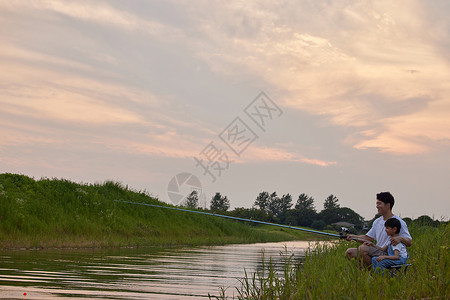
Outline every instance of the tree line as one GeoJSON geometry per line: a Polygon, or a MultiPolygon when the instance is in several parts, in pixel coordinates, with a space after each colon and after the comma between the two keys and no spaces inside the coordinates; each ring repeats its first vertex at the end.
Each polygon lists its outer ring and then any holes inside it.
{"type": "MultiPolygon", "coordinates": [[[[229,199],[218,192],[211,198],[209,210],[216,213],[224,214],[236,217],[288,225],[309,227],[320,230],[327,229],[340,230],[340,225],[334,223],[345,222],[353,224],[349,230],[356,232],[364,229],[364,219],[358,214],[348,207],[340,207],[338,198],[331,194],[324,200],[323,209],[319,212],[316,210],[314,198],[304,193],[300,194],[294,204],[293,197],[289,193],[280,196],[275,192],[271,193],[264,191],[257,196],[251,208],[238,207],[229,212],[230,204],[229,199]]],[[[197,191],[192,191],[182,204],[182,206],[193,209],[198,208],[199,202],[197,191]]]]}
{"type": "MultiPolygon", "coordinates": [[[[323,204],[323,209],[318,212],[315,206],[315,199],[305,193],[301,193],[294,204],[292,196],[288,193],[280,196],[275,192],[271,193],[264,191],[257,196],[251,208],[238,207],[229,212],[230,204],[229,199],[217,191],[210,201],[209,211],[236,217],[274,223],[296,226],[308,227],[319,230],[340,230],[342,224],[335,224],[341,222],[345,222],[353,225],[346,225],[351,233],[360,233],[370,228],[373,222],[380,215],[375,215],[372,219],[366,222],[363,217],[348,207],[341,207],[338,198],[332,194],[325,198],[323,204]]],[[[407,217],[402,219],[409,225],[413,223],[420,225],[437,226],[442,222],[425,215],[413,220],[407,217]]],[[[194,190],[186,198],[181,205],[187,208],[194,209],[199,209],[199,201],[198,192],[194,190]]]]}

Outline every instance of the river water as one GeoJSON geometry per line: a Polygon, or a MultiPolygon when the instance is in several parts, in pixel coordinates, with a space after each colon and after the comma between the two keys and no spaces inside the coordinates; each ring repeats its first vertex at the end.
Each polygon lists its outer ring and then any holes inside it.
{"type": "Polygon", "coordinates": [[[0,298],[17,299],[83,299],[208,299],[208,293],[212,296],[219,296],[221,288],[225,288],[227,296],[231,299],[238,294],[235,287],[240,287],[240,281],[245,275],[245,271],[251,275],[262,266],[262,252],[267,260],[270,256],[275,263],[282,264],[283,256],[294,254],[294,259],[302,259],[309,242],[301,241],[234,245],[206,247],[161,249],[147,248],[92,250],[36,250],[0,251],[0,298]]]}

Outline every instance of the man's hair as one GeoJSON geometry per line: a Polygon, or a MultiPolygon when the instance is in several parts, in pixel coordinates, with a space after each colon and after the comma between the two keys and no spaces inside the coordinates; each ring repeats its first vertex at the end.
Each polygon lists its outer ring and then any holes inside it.
{"type": "Polygon", "coordinates": [[[392,210],[393,207],[395,202],[394,198],[390,192],[382,192],[377,194],[377,200],[381,201],[386,204],[390,203],[390,209],[392,210]]]}
{"type": "Polygon", "coordinates": [[[396,232],[397,234],[399,233],[401,228],[401,224],[399,220],[396,218],[391,218],[385,221],[385,227],[396,228],[396,232]]]}

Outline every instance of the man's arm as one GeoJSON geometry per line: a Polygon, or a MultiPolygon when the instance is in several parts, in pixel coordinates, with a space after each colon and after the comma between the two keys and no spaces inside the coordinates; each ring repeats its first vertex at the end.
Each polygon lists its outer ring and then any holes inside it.
{"type": "Polygon", "coordinates": [[[375,244],[371,241],[368,241],[364,242],[364,245],[369,246],[371,246],[375,248],[384,252],[386,252],[388,245],[386,245],[383,247],[381,247],[375,244]]]}
{"type": "Polygon", "coordinates": [[[372,242],[375,240],[371,237],[366,235],[355,235],[351,234],[347,235],[347,241],[355,240],[361,243],[368,242],[372,242]]]}
{"type": "Polygon", "coordinates": [[[393,238],[391,242],[393,246],[397,245],[399,243],[403,243],[405,246],[410,247],[412,244],[412,238],[409,232],[408,227],[405,221],[401,219],[400,218],[401,226],[400,232],[398,236],[398,237],[393,238]]]}
{"type": "Polygon", "coordinates": [[[398,236],[394,237],[391,237],[390,242],[391,240],[392,245],[395,246],[400,243],[403,243],[405,246],[410,247],[412,244],[412,240],[406,237],[398,236]]]}

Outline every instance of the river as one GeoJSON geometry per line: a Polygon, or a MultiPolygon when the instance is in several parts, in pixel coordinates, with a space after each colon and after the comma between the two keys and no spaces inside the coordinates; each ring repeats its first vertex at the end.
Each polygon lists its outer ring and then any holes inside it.
{"type": "Polygon", "coordinates": [[[21,250],[0,252],[0,298],[19,299],[147,299],[191,299],[208,298],[208,292],[212,296],[219,296],[221,288],[225,288],[227,296],[231,299],[238,294],[235,287],[240,287],[239,279],[245,277],[245,269],[251,276],[262,264],[262,251],[266,259],[270,256],[275,263],[281,264],[284,255],[293,253],[296,259],[302,259],[309,242],[304,241],[290,241],[292,242],[247,244],[205,247],[160,249],[150,248],[133,248],[85,250],[21,250]]]}

